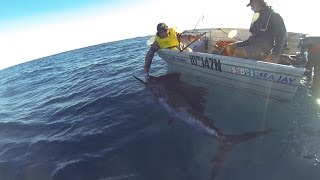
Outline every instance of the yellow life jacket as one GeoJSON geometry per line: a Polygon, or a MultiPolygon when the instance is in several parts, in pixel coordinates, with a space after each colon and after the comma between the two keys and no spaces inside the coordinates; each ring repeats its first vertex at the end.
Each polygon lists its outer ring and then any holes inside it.
{"type": "Polygon", "coordinates": [[[177,49],[179,48],[179,45],[180,43],[177,36],[177,33],[174,28],[170,28],[169,31],[169,32],[168,36],[164,38],[161,38],[157,35],[156,34],[155,40],[159,46],[160,48],[164,48],[177,49]]]}

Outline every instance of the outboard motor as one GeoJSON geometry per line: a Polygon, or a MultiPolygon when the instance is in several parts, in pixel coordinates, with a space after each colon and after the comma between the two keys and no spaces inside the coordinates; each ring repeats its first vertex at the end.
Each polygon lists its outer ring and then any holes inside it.
{"type": "Polygon", "coordinates": [[[310,82],[312,79],[312,87],[311,85],[312,94],[317,97],[320,97],[320,37],[318,36],[306,36],[302,38],[301,37],[298,47],[301,51],[301,54],[306,54],[306,57],[308,60],[306,64],[306,72],[305,74],[310,82]]]}

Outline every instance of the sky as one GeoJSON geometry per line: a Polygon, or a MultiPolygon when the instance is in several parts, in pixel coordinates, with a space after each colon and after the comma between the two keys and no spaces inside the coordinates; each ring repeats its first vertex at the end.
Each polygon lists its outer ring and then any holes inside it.
{"type": "MultiPolygon", "coordinates": [[[[70,1],[64,0],[0,0],[0,70],[17,64],[71,50],[103,43],[154,34],[156,30],[156,25],[160,22],[164,22],[171,27],[175,27],[181,32],[186,29],[215,27],[248,28],[250,24],[253,13],[250,8],[245,6],[250,0],[231,0],[227,1],[207,0],[131,0],[74,0],[70,1]]],[[[288,31],[318,35],[319,29],[316,24],[318,16],[315,4],[316,0],[303,0],[304,4],[298,3],[291,0],[269,0],[268,3],[283,17],[288,31]]]]}

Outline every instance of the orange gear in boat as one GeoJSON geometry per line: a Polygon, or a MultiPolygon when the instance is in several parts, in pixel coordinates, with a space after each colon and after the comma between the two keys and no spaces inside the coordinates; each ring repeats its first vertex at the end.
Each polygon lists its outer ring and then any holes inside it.
{"type": "Polygon", "coordinates": [[[225,49],[225,47],[231,43],[233,43],[233,41],[218,41],[217,40],[216,45],[218,48],[223,48],[223,53],[222,54],[226,56],[230,56],[229,55],[225,49]]]}

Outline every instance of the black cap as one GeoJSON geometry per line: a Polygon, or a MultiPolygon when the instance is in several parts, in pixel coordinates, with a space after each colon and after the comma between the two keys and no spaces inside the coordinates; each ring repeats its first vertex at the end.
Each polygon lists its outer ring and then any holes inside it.
{"type": "Polygon", "coordinates": [[[265,1],[263,0],[250,0],[249,4],[247,4],[247,7],[252,5],[253,2],[260,2],[258,1],[263,2],[265,1]]]}
{"type": "Polygon", "coordinates": [[[160,31],[168,30],[169,29],[167,25],[164,23],[160,23],[157,25],[157,29],[158,33],[160,31]]]}

